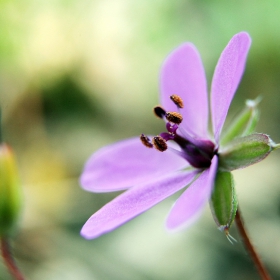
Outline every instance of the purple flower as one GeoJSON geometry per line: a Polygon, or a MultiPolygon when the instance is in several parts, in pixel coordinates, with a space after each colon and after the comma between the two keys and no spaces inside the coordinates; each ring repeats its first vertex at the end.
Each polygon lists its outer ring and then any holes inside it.
{"type": "Polygon", "coordinates": [[[199,215],[211,196],[218,165],[220,136],[230,104],[242,76],[251,40],[247,33],[241,32],[234,36],[223,51],[217,64],[212,82],[210,102],[214,141],[208,131],[208,99],[206,78],[200,56],[194,45],[187,43],[181,45],[171,53],[163,64],[160,81],[161,97],[161,107],[155,107],[155,114],[165,120],[167,131],[153,138],[142,135],[141,139],[144,144],[137,138],[128,139],[103,148],[92,155],[86,164],[81,179],[81,185],[86,190],[94,192],[107,192],[128,189],[89,218],[81,230],[81,235],[88,239],[95,238],[118,227],[183,188],[189,186],[175,203],[167,219],[167,228],[172,229],[191,224],[199,215]]]}

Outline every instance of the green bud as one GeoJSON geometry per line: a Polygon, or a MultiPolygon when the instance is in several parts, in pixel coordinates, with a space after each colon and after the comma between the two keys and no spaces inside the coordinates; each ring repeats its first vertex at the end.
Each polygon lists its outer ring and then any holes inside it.
{"type": "Polygon", "coordinates": [[[215,183],[213,192],[211,198],[210,205],[213,217],[220,230],[224,231],[228,236],[228,230],[234,220],[237,209],[238,204],[236,195],[235,190],[233,177],[230,172],[226,172],[218,171],[215,179],[215,183]]]}
{"type": "Polygon", "coordinates": [[[275,145],[268,135],[257,133],[246,136],[240,137],[235,139],[231,142],[219,153],[219,168],[224,171],[231,171],[237,169],[243,168],[258,162],[262,160],[273,150],[275,145]]]}
{"type": "Polygon", "coordinates": [[[9,146],[5,144],[1,144],[0,147],[0,236],[8,235],[12,234],[14,229],[20,212],[21,200],[21,193],[19,185],[19,179],[18,172],[14,156],[12,150],[9,146]]]}
{"type": "Polygon", "coordinates": [[[221,146],[223,146],[227,144],[235,138],[237,137],[244,136],[248,135],[254,132],[256,126],[259,119],[259,111],[257,107],[260,101],[260,98],[258,98],[254,100],[247,100],[246,102],[246,106],[240,114],[235,118],[222,137],[221,142],[221,146]]]}

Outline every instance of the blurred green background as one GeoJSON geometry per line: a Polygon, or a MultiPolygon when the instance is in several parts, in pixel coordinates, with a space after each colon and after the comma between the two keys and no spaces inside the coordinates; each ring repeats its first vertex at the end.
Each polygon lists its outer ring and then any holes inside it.
{"type": "MultiPolygon", "coordinates": [[[[78,180],[85,162],[92,153],[104,145],[142,133],[155,134],[162,130],[163,124],[153,117],[152,109],[158,102],[158,77],[161,64],[169,52],[183,42],[192,41],[200,51],[205,67],[209,84],[220,53],[233,35],[244,30],[249,32],[252,38],[252,46],[249,54],[246,71],[230,110],[229,119],[242,108],[245,100],[263,96],[260,106],[261,119],[256,131],[268,133],[275,142],[280,142],[280,0],[261,1],[249,0],[222,1],[214,0],[78,0],[25,0],[0,0],[0,103],[2,108],[5,140],[14,147],[18,159],[25,201],[19,232],[14,243],[15,252],[19,265],[28,279],[53,280],[95,279],[99,280],[130,279],[179,279],[259,279],[255,268],[245,252],[234,225],[230,233],[240,241],[232,246],[217,229],[208,207],[199,221],[189,230],[171,234],[166,231],[164,223],[171,206],[179,194],[173,196],[117,230],[92,241],[85,240],[78,234],[84,222],[103,205],[118,193],[96,194],[85,192],[80,188],[78,180]]],[[[275,152],[264,161],[254,166],[234,172],[238,196],[248,230],[256,247],[275,280],[280,278],[280,190],[279,153],[275,152]]],[[[0,279],[10,279],[1,263],[0,270],[0,279]]]]}

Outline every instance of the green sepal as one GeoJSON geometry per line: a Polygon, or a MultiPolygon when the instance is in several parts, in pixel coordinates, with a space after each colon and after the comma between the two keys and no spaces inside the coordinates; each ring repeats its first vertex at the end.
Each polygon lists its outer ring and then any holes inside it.
{"type": "Polygon", "coordinates": [[[1,144],[0,147],[0,236],[9,236],[13,234],[15,229],[16,224],[20,213],[22,197],[19,181],[18,171],[13,153],[10,147],[5,144],[1,144]]]}
{"type": "Polygon", "coordinates": [[[258,121],[259,119],[259,111],[257,107],[260,101],[260,98],[258,98],[254,100],[247,100],[246,102],[246,106],[242,111],[232,122],[228,127],[226,130],[224,135],[222,135],[221,142],[220,141],[221,146],[223,146],[227,144],[235,138],[248,135],[254,132],[258,121]]]}
{"type": "Polygon", "coordinates": [[[258,162],[264,159],[273,149],[275,145],[268,135],[257,133],[246,136],[237,138],[230,142],[227,147],[223,148],[219,155],[219,169],[226,171],[231,171],[237,169],[243,168],[258,162]]]}
{"type": "Polygon", "coordinates": [[[215,179],[215,183],[213,192],[211,198],[210,205],[213,217],[220,230],[227,232],[231,225],[234,220],[236,213],[238,204],[235,190],[233,177],[230,172],[226,172],[218,171],[215,179]]]}

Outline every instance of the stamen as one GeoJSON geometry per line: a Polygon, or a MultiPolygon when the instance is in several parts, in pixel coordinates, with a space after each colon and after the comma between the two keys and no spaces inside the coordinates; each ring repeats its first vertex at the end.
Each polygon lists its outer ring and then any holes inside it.
{"type": "Polygon", "coordinates": [[[177,95],[173,94],[175,95],[171,95],[170,98],[174,103],[177,107],[182,108],[184,107],[183,101],[181,97],[177,95]]]}
{"type": "Polygon", "coordinates": [[[157,106],[155,107],[154,108],[154,112],[156,116],[162,119],[165,117],[166,113],[166,112],[161,106],[157,106]]]}
{"type": "Polygon", "coordinates": [[[160,136],[157,136],[153,138],[153,141],[152,139],[155,148],[160,151],[163,152],[168,148],[165,140],[160,136]]]}
{"type": "MultiPolygon", "coordinates": [[[[180,96],[176,95],[171,95],[170,98],[177,107],[177,111],[173,112],[167,111],[159,105],[154,108],[154,112],[156,116],[164,120],[166,127],[167,131],[163,132],[156,136],[150,139],[145,135],[143,133],[140,137],[141,142],[147,147],[151,149],[153,147],[162,153],[168,149],[184,159],[193,167],[201,169],[207,168],[211,165],[211,161],[215,153],[215,145],[210,140],[202,139],[198,138],[190,132],[185,131],[185,129],[179,125],[183,122],[183,116],[179,113],[181,108],[184,106],[183,101],[180,96]],[[167,145],[167,142],[171,140],[175,142],[178,146],[178,150],[171,145],[167,145]]],[[[234,241],[233,240],[230,235],[227,235],[230,241],[234,241]]],[[[280,143],[279,146],[280,149],[280,143]]]]}
{"type": "Polygon", "coordinates": [[[142,134],[141,133],[140,139],[143,145],[149,148],[152,148],[153,146],[153,145],[150,140],[146,135],[142,134]]]}
{"type": "Polygon", "coordinates": [[[165,116],[168,121],[179,125],[183,120],[183,118],[181,114],[177,112],[167,112],[165,116]]]}

